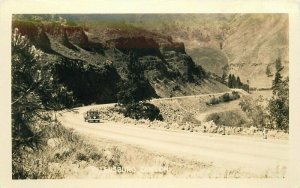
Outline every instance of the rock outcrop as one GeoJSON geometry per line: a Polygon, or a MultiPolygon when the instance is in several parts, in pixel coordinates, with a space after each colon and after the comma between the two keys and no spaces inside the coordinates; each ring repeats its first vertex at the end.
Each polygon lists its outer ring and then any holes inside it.
{"type": "MultiPolygon", "coordinates": [[[[201,66],[195,64],[192,58],[186,54],[184,43],[172,42],[172,37],[134,28],[128,29],[114,29],[118,32],[108,33],[102,38],[103,42],[93,40],[100,34],[92,30],[86,31],[81,26],[68,26],[59,22],[14,20],[13,23],[13,28],[18,28],[21,34],[27,36],[32,43],[45,52],[44,61],[52,65],[55,75],[62,84],[66,85],[69,90],[71,90],[80,103],[88,104],[93,102],[100,103],[116,102],[120,83],[126,81],[130,72],[128,68],[132,62],[131,55],[134,54],[137,62],[141,67],[141,72],[145,77],[147,84],[147,94],[151,97],[166,97],[179,95],[196,94],[205,86],[200,84],[210,84],[202,81],[208,78],[204,70],[201,66]]],[[[222,89],[215,92],[224,91],[222,89]]]]}

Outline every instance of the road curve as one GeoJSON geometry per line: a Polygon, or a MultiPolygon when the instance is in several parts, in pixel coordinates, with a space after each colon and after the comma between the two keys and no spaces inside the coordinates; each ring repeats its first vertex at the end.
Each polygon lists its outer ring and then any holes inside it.
{"type": "Polygon", "coordinates": [[[146,149],[169,154],[188,159],[203,161],[210,161],[217,165],[233,167],[246,167],[255,170],[262,169],[264,170],[274,168],[287,166],[288,160],[288,146],[287,141],[281,141],[245,138],[236,136],[207,135],[203,135],[195,133],[176,131],[159,130],[111,122],[89,123],[84,122],[82,112],[89,107],[81,107],[77,113],[69,111],[62,114],[60,120],[64,126],[72,128],[79,133],[87,135],[91,138],[98,139],[104,138],[132,145],[141,147],[146,149]]]}

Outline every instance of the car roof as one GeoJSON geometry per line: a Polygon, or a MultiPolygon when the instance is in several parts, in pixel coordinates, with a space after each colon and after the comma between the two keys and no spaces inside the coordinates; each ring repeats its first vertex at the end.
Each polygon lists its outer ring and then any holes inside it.
{"type": "Polygon", "coordinates": [[[87,111],[87,113],[101,113],[99,111],[95,110],[91,110],[87,111]]]}

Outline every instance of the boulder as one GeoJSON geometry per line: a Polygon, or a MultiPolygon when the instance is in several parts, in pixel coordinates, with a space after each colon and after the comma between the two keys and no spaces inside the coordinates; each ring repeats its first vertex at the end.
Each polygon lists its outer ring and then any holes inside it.
{"type": "Polygon", "coordinates": [[[250,134],[253,134],[257,132],[258,128],[253,126],[251,126],[248,130],[249,135],[250,134]]]}
{"type": "Polygon", "coordinates": [[[110,150],[105,150],[103,154],[104,158],[108,160],[111,160],[113,156],[112,152],[108,151],[110,150]]]}
{"type": "Polygon", "coordinates": [[[81,161],[78,163],[78,167],[81,168],[85,168],[87,166],[87,162],[85,161],[81,161]]]}
{"type": "Polygon", "coordinates": [[[62,141],[58,138],[50,138],[52,139],[48,139],[47,144],[49,147],[53,148],[58,146],[61,142],[62,141]]]}

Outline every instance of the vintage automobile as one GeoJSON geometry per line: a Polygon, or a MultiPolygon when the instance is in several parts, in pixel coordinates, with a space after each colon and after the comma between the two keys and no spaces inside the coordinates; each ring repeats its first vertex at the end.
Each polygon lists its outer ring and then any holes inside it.
{"type": "Polygon", "coordinates": [[[87,122],[91,123],[92,122],[98,122],[99,124],[100,120],[100,112],[96,110],[90,110],[86,112],[84,116],[84,120],[87,122]]]}

